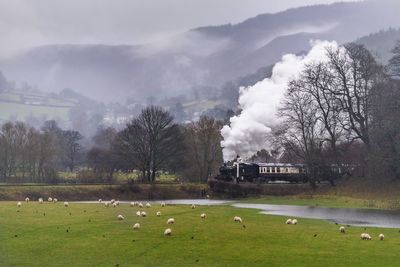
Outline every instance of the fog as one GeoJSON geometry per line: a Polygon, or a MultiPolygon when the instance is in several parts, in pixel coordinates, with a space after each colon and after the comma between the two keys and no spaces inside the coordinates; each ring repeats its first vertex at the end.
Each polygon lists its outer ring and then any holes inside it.
{"type": "Polygon", "coordinates": [[[0,5],[0,34],[3,40],[0,44],[0,56],[5,56],[24,48],[35,46],[53,44],[133,44],[153,42],[174,34],[186,31],[192,28],[208,25],[216,25],[228,23],[237,23],[250,17],[263,13],[271,13],[294,7],[313,4],[330,3],[334,0],[299,0],[269,1],[259,0],[239,1],[221,0],[217,1],[207,0],[188,1],[184,0],[166,0],[162,1],[150,0],[118,0],[114,1],[100,0],[82,0],[78,1],[62,0],[55,1],[51,0],[1,0],[0,5]]]}

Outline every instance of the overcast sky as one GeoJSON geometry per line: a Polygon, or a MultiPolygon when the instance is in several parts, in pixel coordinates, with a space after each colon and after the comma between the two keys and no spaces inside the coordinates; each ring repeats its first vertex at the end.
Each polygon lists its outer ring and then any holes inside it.
{"type": "Polygon", "coordinates": [[[338,2],[333,0],[183,0],[0,0],[0,55],[7,55],[19,49],[38,45],[60,43],[74,43],[133,44],[147,42],[199,26],[214,25],[229,23],[237,23],[246,19],[262,13],[272,13],[294,7],[315,4],[338,2]]]}

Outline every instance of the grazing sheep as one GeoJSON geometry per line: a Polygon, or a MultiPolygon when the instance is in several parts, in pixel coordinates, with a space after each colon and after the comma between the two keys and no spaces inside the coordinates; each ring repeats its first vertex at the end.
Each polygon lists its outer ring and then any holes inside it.
{"type": "Polygon", "coordinates": [[[134,205],[137,206],[139,205],[139,202],[136,201],[135,203],[134,201],[134,205]]]}
{"type": "Polygon", "coordinates": [[[141,215],[142,217],[146,217],[147,215],[147,213],[143,211],[142,210],[141,215]]]}
{"type": "Polygon", "coordinates": [[[140,224],[139,223],[135,223],[133,226],[133,230],[141,229],[140,228],[140,224]]]}
{"type": "Polygon", "coordinates": [[[159,217],[161,216],[161,212],[159,211],[157,211],[156,216],[159,217]]]}
{"type": "Polygon", "coordinates": [[[361,235],[361,239],[364,240],[372,240],[372,238],[369,234],[365,233],[362,233],[361,235]]]}
{"type": "Polygon", "coordinates": [[[164,231],[164,235],[166,236],[170,236],[172,234],[172,230],[169,228],[168,228],[164,231]]]}
{"type": "Polygon", "coordinates": [[[203,213],[199,216],[203,219],[207,218],[206,217],[206,214],[204,213],[203,213]]]}
{"type": "Polygon", "coordinates": [[[151,206],[151,205],[148,201],[146,204],[147,209],[148,208],[152,207],[151,206]]]}
{"type": "Polygon", "coordinates": [[[58,202],[58,199],[57,198],[53,198],[53,202],[56,203],[58,202]]]}
{"type": "Polygon", "coordinates": [[[117,207],[118,204],[115,202],[111,204],[114,206],[112,207],[117,207]]]}
{"type": "Polygon", "coordinates": [[[164,203],[163,201],[161,204],[161,207],[165,207],[166,205],[165,201],[164,203]]]}
{"type": "Polygon", "coordinates": [[[143,208],[143,204],[140,202],[138,205],[139,208],[143,208]]]}
{"type": "Polygon", "coordinates": [[[98,200],[99,203],[102,203],[102,199],[100,197],[98,200]]]}
{"type": "Polygon", "coordinates": [[[194,205],[193,203],[191,206],[192,209],[195,209],[196,207],[195,203],[194,205]]]}
{"type": "Polygon", "coordinates": [[[120,214],[117,216],[118,221],[119,220],[124,220],[124,216],[120,214]]]}
{"type": "Polygon", "coordinates": [[[109,207],[110,203],[109,202],[105,202],[104,205],[105,207],[109,207]]]}
{"type": "Polygon", "coordinates": [[[26,201],[27,203],[30,201],[29,197],[26,197],[25,199],[25,203],[26,201]]]}
{"type": "Polygon", "coordinates": [[[293,219],[292,222],[293,225],[297,225],[298,222],[297,219],[293,219]]]}
{"type": "Polygon", "coordinates": [[[48,202],[52,202],[54,200],[50,197],[48,197],[48,202]]]}
{"type": "Polygon", "coordinates": [[[175,222],[174,218],[170,218],[167,220],[167,224],[174,224],[175,222]]]}
{"type": "Polygon", "coordinates": [[[43,198],[39,198],[38,200],[39,204],[42,204],[43,202],[43,198]]]}
{"type": "Polygon", "coordinates": [[[242,223],[242,218],[238,216],[235,216],[234,219],[235,223],[236,222],[242,223]]]}
{"type": "Polygon", "coordinates": [[[68,202],[64,202],[64,206],[67,207],[69,206],[69,203],[68,202]]]}
{"type": "Polygon", "coordinates": [[[287,219],[286,224],[290,224],[288,225],[292,224],[292,219],[287,219]]]}
{"type": "Polygon", "coordinates": [[[118,200],[114,202],[117,206],[120,204],[120,200],[119,202],[118,200]]]}
{"type": "Polygon", "coordinates": [[[383,241],[385,237],[384,238],[384,234],[380,233],[382,234],[379,234],[379,238],[382,242],[383,241]]]}
{"type": "Polygon", "coordinates": [[[137,211],[136,214],[137,216],[141,216],[141,212],[139,211],[137,211]]]}
{"type": "Polygon", "coordinates": [[[343,226],[342,225],[339,229],[340,233],[345,233],[345,227],[343,226]]]}
{"type": "Polygon", "coordinates": [[[130,207],[134,207],[135,205],[135,203],[134,202],[130,202],[130,207]]]}
{"type": "Polygon", "coordinates": [[[18,202],[17,205],[17,207],[21,207],[22,203],[21,205],[21,202],[18,202]]]}

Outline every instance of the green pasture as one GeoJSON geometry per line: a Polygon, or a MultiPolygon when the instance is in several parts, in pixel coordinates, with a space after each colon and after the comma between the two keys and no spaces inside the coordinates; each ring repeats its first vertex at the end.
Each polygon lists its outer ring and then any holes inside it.
{"type": "Polygon", "coordinates": [[[19,209],[16,202],[0,202],[0,266],[185,266],[378,266],[400,266],[400,258],[398,254],[400,243],[400,233],[398,229],[347,227],[345,235],[338,232],[339,226],[322,220],[300,219],[298,225],[285,225],[286,217],[259,214],[257,210],[236,208],[229,206],[198,206],[194,209],[187,205],[173,205],[162,207],[158,204],[153,204],[151,208],[144,208],[149,217],[139,217],[135,214],[138,208],[123,204],[117,207],[106,207],[102,204],[83,204],[71,202],[69,207],[64,207],[62,202],[38,204],[38,202],[23,203],[19,209]],[[364,241],[360,239],[361,232],[367,232],[373,237],[373,241],[364,241]],[[165,228],[172,228],[172,236],[163,236],[165,228]],[[131,227],[138,221],[142,227],[134,232],[131,227]],[[242,224],[233,221],[233,216],[240,216],[243,220],[242,224]],[[171,217],[175,219],[175,225],[167,225],[166,220],[171,217]],[[385,233],[385,240],[381,241],[376,237],[381,233],[385,233]],[[122,214],[126,219],[122,221],[117,220],[117,214],[122,214]],[[207,213],[207,219],[200,219],[201,213],[207,213]],[[156,216],[156,211],[161,211],[161,217],[156,216]]]}

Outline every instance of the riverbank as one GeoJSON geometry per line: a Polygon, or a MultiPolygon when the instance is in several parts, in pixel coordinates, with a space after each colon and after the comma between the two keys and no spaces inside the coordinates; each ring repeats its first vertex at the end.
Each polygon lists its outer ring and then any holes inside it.
{"type": "Polygon", "coordinates": [[[201,194],[207,191],[208,186],[204,184],[127,184],[125,185],[38,185],[22,185],[0,186],[0,200],[16,201],[20,201],[28,197],[35,201],[40,197],[46,199],[49,197],[56,197],[61,200],[77,201],[84,200],[96,200],[100,198],[105,199],[133,200],[146,199],[174,199],[197,198],[205,197],[201,194]]]}

